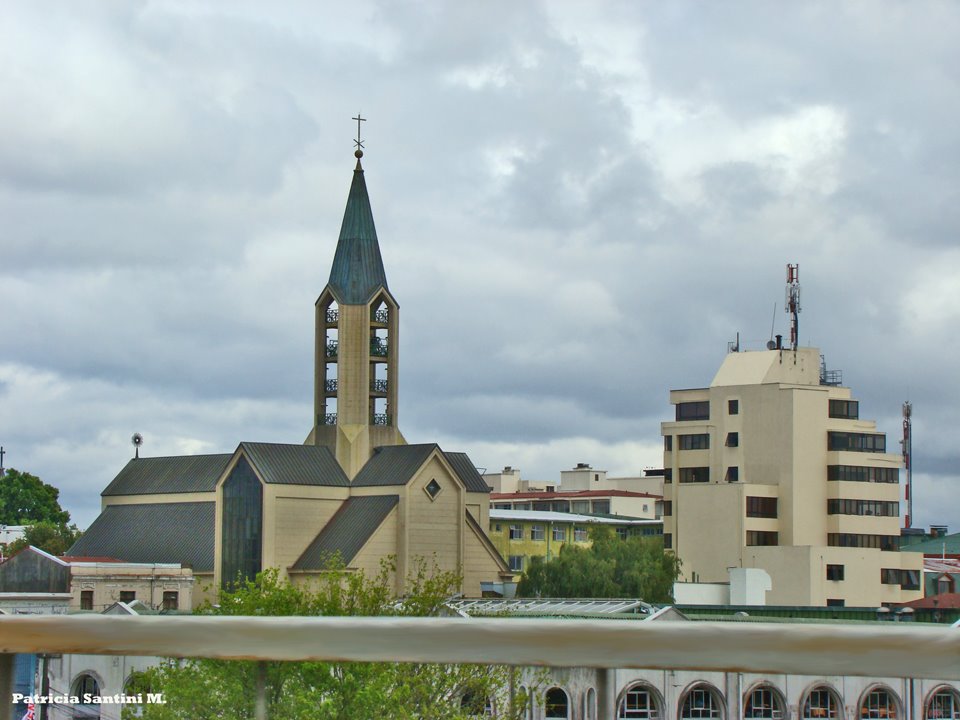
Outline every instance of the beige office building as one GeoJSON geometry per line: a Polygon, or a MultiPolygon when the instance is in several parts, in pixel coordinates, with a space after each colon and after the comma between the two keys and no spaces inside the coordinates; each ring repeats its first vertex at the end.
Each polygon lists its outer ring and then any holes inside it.
{"type": "Polygon", "coordinates": [[[675,421],[661,423],[664,440],[664,540],[682,560],[683,580],[725,583],[730,568],[763,568],[770,576],[773,585],[767,596],[767,604],[873,606],[910,601],[921,597],[922,562],[908,553],[898,552],[901,455],[888,451],[886,438],[873,421],[859,419],[859,401],[822,371],[819,351],[816,347],[729,353],[708,388],[671,390],[670,401],[675,407],[675,421]]]}

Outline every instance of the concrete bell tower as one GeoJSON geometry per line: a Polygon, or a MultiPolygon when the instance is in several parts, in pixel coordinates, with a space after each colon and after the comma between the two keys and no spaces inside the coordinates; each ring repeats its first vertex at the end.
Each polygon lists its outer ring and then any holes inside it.
{"type": "Polygon", "coordinates": [[[363,154],[358,132],[355,169],[329,280],[315,304],[315,364],[314,425],[305,443],[330,447],[347,476],[352,479],[368,460],[375,446],[407,444],[397,426],[399,307],[388,288],[361,162],[363,154]]]}

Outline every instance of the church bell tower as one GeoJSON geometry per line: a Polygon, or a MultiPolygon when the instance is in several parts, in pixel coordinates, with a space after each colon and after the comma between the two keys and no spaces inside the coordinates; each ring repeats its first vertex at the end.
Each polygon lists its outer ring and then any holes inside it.
{"type": "Polygon", "coordinates": [[[315,304],[315,364],[314,425],[305,443],[330,447],[347,476],[352,479],[369,458],[374,447],[407,443],[397,427],[399,307],[388,288],[361,162],[363,145],[358,137],[361,119],[358,114],[358,133],[355,168],[329,280],[315,304]]]}

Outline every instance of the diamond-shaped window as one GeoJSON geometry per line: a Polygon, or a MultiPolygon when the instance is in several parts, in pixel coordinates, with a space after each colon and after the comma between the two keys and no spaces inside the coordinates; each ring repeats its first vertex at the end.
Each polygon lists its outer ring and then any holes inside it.
{"type": "Polygon", "coordinates": [[[435,479],[431,479],[431,481],[426,485],[424,489],[431,499],[435,499],[442,489],[439,483],[435,479]]]}

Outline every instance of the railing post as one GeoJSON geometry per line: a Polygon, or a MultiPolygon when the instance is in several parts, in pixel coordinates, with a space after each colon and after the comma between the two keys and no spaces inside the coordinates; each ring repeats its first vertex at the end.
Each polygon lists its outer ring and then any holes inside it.
{"type": "Polygon", "coordinates": [[[265,661],[258,661],[256,671],[256,687],[255,710],[255,716],[256,720],[267,720],[266,677],[267,665],[265,661]]]}
{"type": "Polygon", "coordinates": [[[597,668],[597,717],[601,720],[608,720],[616,717],[615,699],[616,701],[615,674],[615,670],[608,668],[597,668]]]}
{"type": "Polygon", "coordinates": [[[14,663],[15,655],[8,653],[0,653],[0,720],[12,720],[12,698],[14,682],[14,663]]]}

